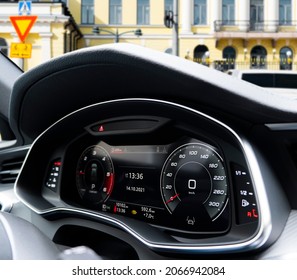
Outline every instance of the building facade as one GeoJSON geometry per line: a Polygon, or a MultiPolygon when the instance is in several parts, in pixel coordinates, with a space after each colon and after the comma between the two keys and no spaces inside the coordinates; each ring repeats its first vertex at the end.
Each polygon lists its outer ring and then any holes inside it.
{"type": "MultiPolygon", "coordinates": [[[[179,30],[179,56],[220,70],[256,68],[271,69],[292,69],[297,70],[297,46],[297,0],[179,0],[178,18],[179,30]]],[[[173,10],[173,0],[85,0],[41,1],[32,1],[32,8],[39,18],[28,39],[35,43],[33,47],[35,52],[33,59],[42,61],[74,49],[116,42],[127,42],[140,45],[167,53],[172,53],[172,30],[164,26],[164,12],[173,10]],[[71,36],[67,43],[67,36],[71,36]],[[70,43],[71,47],[66,47],[70,43]]],[[[4,4],[7,8],[14,4],[10,1],[0,1],[0,47],[4,39],[9,49],[9,42],[17,39],[7,19],[8,14],[13,12],[6,12],[6,16],[2,14],[4,4]]],[[[28,68],[37,63],[27,63],[28,68]]]]}
{"type": "MultiPolygon", "coordinates": [[[[297,37],[297,0],[179,0],[179,56],[222,70],[237,68],[250,68],[295,69],[297,37]]],[[[172,46],[172,31],[164,27],[164,11],[173,9],[173,0],[81,0],[81,8],[74,14],[77,21],[81,23],[80,27],[83,31],[86,45],[94,45],[113,42],[113,36],[107,32],[96,35],[92,34],[92,27],[96,25],[103,29],[114,32],[123,32],[141,27],[143,35],[138,39],[132,34],[123,37],[121,41],[131,42],[162,51],[170,53],[172,46]]],[[[70,10],[75,9],[69,1],[70,10]]]]}
{"type": "MultiPolygon", "coordinates": [[[[27,70],[54,57],[58,56],[78,48],[78,42],[82,35],[67,6],[59,1],[32,1],[32,9],[31,14],[38,16],[37,20],[31,30],[24,43],[32,44],[32,56],[28,59],[13,58],[14,62],[22,69],[27,70]]],[[[10,20],[10,16],[15,16],[19,15],[18,6],[18,1],[8,0],[10,1],[0,1],[0,50],[9,56],[11,44],[21,42],[10,20]]]]}

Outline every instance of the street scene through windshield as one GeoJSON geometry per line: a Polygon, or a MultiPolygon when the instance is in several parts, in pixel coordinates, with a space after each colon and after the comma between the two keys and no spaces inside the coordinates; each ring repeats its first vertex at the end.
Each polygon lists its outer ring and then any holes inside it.
{"type": "Polygon", "coordinates": [[[77,49],[111,43],[132,43],[163,52],[176,55],[188,60],[222,71],[233,69],[296,70],[296,27],[297,15],[294,9],[297,0],[275,0],[271,1],[259,0],[186,0],[179,1],[169,0],[99,0],[71,0],[58,1],[0,1],[0,47],[3,52],[10,57],[25,71],[52,58],[77,49]]]}

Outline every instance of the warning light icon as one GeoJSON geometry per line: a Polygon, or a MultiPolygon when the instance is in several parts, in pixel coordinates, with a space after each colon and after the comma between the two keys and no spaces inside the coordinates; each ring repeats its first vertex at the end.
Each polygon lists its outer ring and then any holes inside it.
{"type": "Polygon", "coordinates": [[[252,209],[252,211],[248,211],[247,213],[247,217],[252,218],[258,218],[258,215],[256,209],[252,209]]]}
{"type": "Polygon", "coordinates": [[[102,124],[101,126],[100,126],[98,131],[100,132],[104,132],[104,128],[102,124]]]}

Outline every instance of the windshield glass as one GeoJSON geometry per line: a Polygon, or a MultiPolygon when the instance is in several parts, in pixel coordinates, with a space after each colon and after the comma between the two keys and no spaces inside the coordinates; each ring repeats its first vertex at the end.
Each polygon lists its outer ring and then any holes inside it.
{"type": "MultiPolygon", "coordinates": [[[[6,1],[0,1],[1,20],[0,25],[0,49],[20,68],[24,71],[28,71],[52,59],[68,53],[86,48],[116,43],[126,43],[138,45],[171,55],[176,55],[181,59],[223,72],[242,70],[255,69],[260,72],[264,70],[274,71],[287,70],[297,71],[297,58],[296,54],[297,34],[295,8],[297,1],[275,1],[195,0],[96,0],[6,1]]],[[[261,73],[244,77],[243,79],[263,87],[297,88],[297,82],[294,75],[274,75],[261,73]]],[[[7,94],[0,91],[1,96],[0,105],[0,111],[6,118],[9,99],[2,100],[2,96],[7,94]]],[[[1,78],[5,79],[7,69],[5,69],[1,78]]],[[[6,134],[2,132],[2,138],[6,140],[6,134]]]]}
{"type": "Polygon", "coordinates": [[[257,85],[262,87],[277,88],[297,88],[297,74],[293,74],[269,73],[249,73],[247,74],[242,74],[242,79],[249,82],[257,85]]]}
{"type": "Polygon", "coordinates": [[[253,69],[262,70],[297,70],[296,43],[296,21],[293,7],[297,5],[290,1],[265,1],[261,0],[246,1],[224,0],[217,1],[211,0],[139,0],[129,1],[123,0],[33,1],[30,5],[24,4],[20,6],[20,1],[0,1],[0,9],[3,20],[0,24],[0,48],[25,71],[30,69],[50,59],[79,49],[111,43],[131,43],[178,56],[184,59],[224,72],[234,69],[239,70],[253,69]],[[18,20],[18,14],[26,17],[26,22],[18,20]]]}

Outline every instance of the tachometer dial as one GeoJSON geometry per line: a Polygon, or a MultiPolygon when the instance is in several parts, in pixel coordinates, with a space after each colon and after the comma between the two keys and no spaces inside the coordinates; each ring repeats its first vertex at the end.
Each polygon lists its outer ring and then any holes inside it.
{"type": "Polygon", "coordinates": [[[179,219],[184,219],[185,222],[190,225],[202,220],[215,220],[223,211],[228,200],[228,190],[226,174],[222,158],[212,147],[201,143],[190,143],[182,146],[176,149],[167,159],[162,169],[161,182],[161,193],[164,204],[169,213],[178,216],[179,219]]]}
{"type": "Polygon", "coordinates": [[[79,194],[82,199],[95,204],[106,201],[112,192],[114,184],[114,169],[112,161],[108,153],[105,149],[100,146],[92,146],[85,150],[80,157],[78,163],[76,173],[76,182],[79,194]]]}

